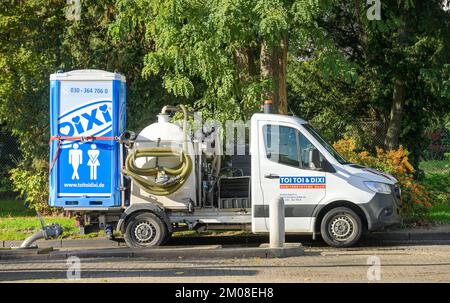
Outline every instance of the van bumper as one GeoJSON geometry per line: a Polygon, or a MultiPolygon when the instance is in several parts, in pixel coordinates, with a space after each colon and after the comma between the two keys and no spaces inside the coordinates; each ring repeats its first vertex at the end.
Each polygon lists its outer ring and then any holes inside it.
{"type": "Polygon", "coordinates": [[[388,226],[396,224],[401,223],[401,218],[399,212],[399,204],[400,202],[397,197],[393,194],[386,194],[376,193],[372,199],[367,203],[359,204],[365,213],[368,222],[368,230],[373,231],[388,226]]]}

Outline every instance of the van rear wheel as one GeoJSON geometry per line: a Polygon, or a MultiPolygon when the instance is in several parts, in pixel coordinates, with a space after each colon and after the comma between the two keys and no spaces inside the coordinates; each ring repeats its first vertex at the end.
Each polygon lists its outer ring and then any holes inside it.
{"type": "Polygon", "coordinates": [[[126,226],[125,230],[124,239],[129,247],[142,248],[157,246],[162,245],[168,238],[168,232],[165,224],[158,216],[153,213],[148,212],[144,212],[136,215],[129,219],[126,226]]]}
{"type": "Polygon", "coordinates": [[[350,247],[357,243],[361,236],[363,228],[361,218],[351,209],[344,207],[337,207],[327,212],[323,218],[321,224],[321,235],[324,241],[329,245],[333,247],[350,247]]]}

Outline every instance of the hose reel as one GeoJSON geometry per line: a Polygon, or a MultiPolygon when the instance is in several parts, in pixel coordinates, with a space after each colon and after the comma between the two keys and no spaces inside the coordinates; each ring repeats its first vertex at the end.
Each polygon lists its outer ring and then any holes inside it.
{"type": "Polygon", "coordinates": [[[187,180],[192,170],[192,161],[190,156],[183,151],[174,150],[173,148],[165,147],[154,147],[150,148],[146,148],[138,149],[129,153],[126,159],[123,171],[124,174],[130,176],[136,184],[148,193],[159,196],[166,196],[172,194],[182,187],[187,180]],[[175,157],[173,156],[179,157],[181,160],[180,164],[173,168],[163,167],[139,168],[135,163],[135,159],[142,157],[175,157]],[[169,178],[162,182],[154,181],[143,177],[155,177],[160,174],[166,174],[169,178]]]}

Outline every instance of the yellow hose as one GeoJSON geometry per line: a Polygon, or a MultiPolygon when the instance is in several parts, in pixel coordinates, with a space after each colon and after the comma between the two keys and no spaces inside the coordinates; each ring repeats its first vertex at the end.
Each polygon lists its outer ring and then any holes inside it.
{"type": "Polygon", "coordinates": [[[165,147],[156,147],[152,148],[143,148],[129,153],[126,159],[123,171],[124,174],[130,176],[136,184],[148,193],[159,196],[167,196],[177,191],[187,180],[192,170],[192,162],[190,156],[183,151],[177,151],[171,148],[165,147]],[[162,167],[140,168],[135,165],[135,159],[142,157],[171,157],[176,156],[180,158],[182,162],[177,166],[172,168],[162,167]],[[142,176],[155,176],[160,172],[164,172],[170,177],[168,182],[162,183],[158,183],[152,180],[147,179],[142,176]]]}

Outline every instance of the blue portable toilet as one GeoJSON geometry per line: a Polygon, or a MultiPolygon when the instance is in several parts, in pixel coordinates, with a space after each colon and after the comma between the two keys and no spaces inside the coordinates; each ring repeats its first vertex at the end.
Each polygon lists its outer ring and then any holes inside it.
{"type": "Polygon", "coordinates": [[[86,209],[119,207],[121,203],[121,177],[120,168],[122,160],[118,138],[125,130],[126,102],[126,84],[125,77],[119,74],[100,70],[77,70],[68,72],[58,72],[50,76],[50,172],[49,181],[50,187],[49,204],[52,206],[75,209],[86,209]]]}

